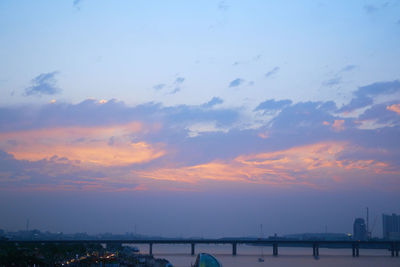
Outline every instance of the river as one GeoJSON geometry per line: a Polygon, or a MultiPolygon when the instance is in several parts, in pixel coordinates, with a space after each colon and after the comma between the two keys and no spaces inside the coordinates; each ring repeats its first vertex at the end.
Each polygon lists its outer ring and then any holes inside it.
{"type": "MultiPolygon", "coordinates": [[[[351,257],[351,249],[336,249],[320,248],[320,257],[316,260],[312,255],[312,248],[291,248],[279,247],[279,255],[276,257],[272,256],[272,247],[259,247],[243,245],[238,245],[238,255],[232,257],[232,246],[228,245],[208,245],[200,244],[196,246],[196,253],[204,252],[212,254],[221,262],[224,267],[249,267],[253,266],[258,267],[273,267],[277,266],[282,267],[294,266],[299,267],[311,267],[315,266],[322,267],[351,266],[353,267],[400,266],[400,257],[391,257],[389,250],[365,249],[360,249],[360,257],[351,257]],[[265,262],[257,262],[260,257],[264,258],[265,262]]],[[[170,261],[176,267],[190,267],[195,261],[196,256],[190,256],[190,245],[153,245],[153,253],[156,258],[164,258],[170,261]]],[[[149,245],[139,245],[138,247],[142,253],[148,253],[149,245]]]]}

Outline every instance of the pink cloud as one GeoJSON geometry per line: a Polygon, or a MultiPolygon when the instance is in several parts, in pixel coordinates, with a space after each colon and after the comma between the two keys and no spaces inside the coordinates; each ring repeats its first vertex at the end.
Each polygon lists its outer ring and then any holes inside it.
{"type": "Polygon", "coordinates": [[[344,124],[344,120],[334,120],[334,124],[333,122],[332,127],[335,131],[340,132],[338,131],[343,131],[345,129],[344,124]]]}
{"type": "Polygon", "coordinates": [[[120,166],[132,164],[148,162],[163,156],[166,152],[163,144],[151,144],[140,140],[133,142],[133,138],[151,130],[147,128],[140,122],[132,122],[127,124],[95,127],[65,127],[51,128],[4,133],[0,133],[0,144],[2,149],[11,154],[17,159],[35,161],[43,159],[49,159],[56,155],[60,158],[66,158],[71,161],[106,166],[120,166]],[[7,145],[7,141],[12,139],[17,145],[7,145]]]}
{"type": "Polygon", "coordinates": [[[389,110],[395,112],[400,115],[400,104],[394,104],[390,106],[387,106],[387,110],[389,110]]]}
{"type": "MultiPolygon", "coordinates": [[[[342,176],[347,176],[348,171],[353,171],[360,172],[356,176],[374,173],[376,174],[387,173],[394,173],[389,171],[390,167],[388,163],[372,160],[339,160],[341,153],[353,149],[347,143],[335,142],[329,142],[325,143],[319,143],[305,146],[301,146],[279,151],[239,156],[231,160],[216,160],[208,163],[190,166],[178,167],[171,167],[141,171],[135,170],[131,172],[136,176],[156,180],[165,180],[178,183],[187,183],[195,185],[202,181],[217,181],[247,183],[263,184],[273,186],[281,186],[300,185],[317,188],[324,187],[324,179],[328,178],[334,183],[339,181],[343,181],[342,176]]],[[[400,174],[397,170],[396,174],[400,174]]]]}

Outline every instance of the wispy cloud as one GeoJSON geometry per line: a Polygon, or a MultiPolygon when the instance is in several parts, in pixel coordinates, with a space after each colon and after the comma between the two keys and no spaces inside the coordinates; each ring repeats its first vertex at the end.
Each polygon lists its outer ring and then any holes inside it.
{"type": "Polygon", "coordinates": [[[153,86],[153,89],[157,91],[160,91],[166,88],[170,89],[168,90],[170,91],[165,94],[175,94],[181,91],[183,83],[184,83],[186,79],[184,77],[178,76],[180,77],[176,77],[173,82],[167,83],[169,84],[163,83],[157,84],[153,86]]]}
{"type": "Polygon", "coordinates": [[[276,111],[284,108],[292,103],[292,101],[287,99],[288,100],[282,100],[276,101],[273,99],[269,99],[259,104],[254,110],[255,111],[264,111],[264,113],[267,113],[271,111],[276,111]]]}
{"type": "Polygon", "coordinates": [[[181,88],[180,87],[176,87],[171,91],[170,90],[169,94],[175,94],[181,91],[181,88]]]}
{"type": "Polygon", "coordinates": [[[240,78],[237,78],[233,80],[229,83],[229,87],[231,88],[233,87],[237,87],[239,86],[245,82],[245,80],[240,78]]]}
{"type": "Polygon", "coordinates": [[[34,78],[31,82],[31,86],[25,89],[25,94],[29,96],[32,95],[36,95],[40,96],[43,95],[52,95],[56,94],[60,92],[60,90],[57,86],[57,82],[55,77],[58,73],[58,71],[53,71],[55,72],[43,73],[34,78]]]}
{"type": "Polygon", "coordinates": [[[280,69],[281,68],[277,66],[275,67],[266,73],[265,76],[267,78],[271,77],[277,73],[278,73],[278,72],[280,69]]]}
{"type": "Polygon", "coordinates": [[[73,6],[78,9],[79,9],[81,4],[84,0],[74,0],[73,2],[73,6]]]}
{"type": "Polygon", "coordinates": [[[165,84],[158,84],[154,86],[153,85],[153,89],[158,90],[164,89],[163,88],[167,85],[165,84]]]}
{"type": "Polygon", "coordinates": [[[219,1],[217,6],[219,10],[223,11],[227,11],[229,8],[229,4],[228,6],[227,1],[221,0],[223,1],[219,1]]]}
{"type": "Polygon", "coordinates": [[[354,65],[349,64],[351,65],[346,65],[346,66],[342,68],[340,72],[346,72],[351,71],[357,68],[357,67],[358,66],[354,65]]]}
{"type": "Polygon", "coordinates": [[[379,9],[377,6],[369,4],[370,5],[364,5],[364,7],[363,7],[366,12],[372,14],[370,13],[374,13],[378,11],[379,9]]]}
{"type": "Polygon", "coordinates": [[[185,80],[185,78],[183,77],[177,77],[175,80],[175,84],[182,84],[185,80]]]}
{"type": "Polygon", "coordinates": [[[231,65],[236,66],[246,64],[259,61],[263,55],[259,54],[257,55],[252,58],[247,60],[236,61],[231,65]]]}
{"type": "Polygon", "coordinates": [[[327,80],[323,82],[323,85],[326,86],[330,87],[335,86],[341,84],[342,80],[343,79],[339,76],[332,78],[327,80]]]}
{"type": "Polygon", "coordinates": [[[210,108],[215,106],[216,105],[221,104],[223,103],[223,99],[222,99],[218,97],[214,97],[208,102],[203,104],[202,107],[206,108],[210,108]]]}
{"type": "Polygon", "coordinates": [[[356,69],[357,67],[356,65],[350,64],[343,67],[343,68],[336,72],[336,73],[333,77],[322,82],[323,87],[324,86],[331,87],[340,85],[343,81],[343,76],[346,72],[350,72],[356,69]]]}

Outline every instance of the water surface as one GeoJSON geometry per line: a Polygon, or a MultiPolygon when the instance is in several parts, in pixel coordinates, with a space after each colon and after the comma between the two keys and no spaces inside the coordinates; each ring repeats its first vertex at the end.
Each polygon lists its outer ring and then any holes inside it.
{"type": "MultiPolygon", "coordinates": [[[[359,267],[364,266],[368,267],[385,266],[400,266],[400,257],[391,257],[390,251],[386,250],[368,249],[360,249],[360,257],[352,257],[352,253],[351,249],[336,249],[320,248],[320,257],[316,260],[312,255],[312,248],[291,248],[279,247],[279,255],[276,257],[272,256],[272,247],[259,247],[243,245],[238,245],[238,255],[232,256],[232,245],[212,245],[200,244],[196,246],[196,253],[204,252],[212,254],[222,263],[224,267],[268,266],[278,266],[282,267],[293,266],[303,267],[310,266],[328,266],[326,267],[346,266],[359,267]],[[265,262],[258,262],[258,257],[263,257],[265,262]]],[[[196,256],[190,256],[191,245],[153,245],[153,253],[156,258],[164,258],[170,261],[176,267],[187,267],[194,263],[196,256]]],[[[138,247],[142,253],[148,253],[149,245],[139,245],[138,247]]]]}

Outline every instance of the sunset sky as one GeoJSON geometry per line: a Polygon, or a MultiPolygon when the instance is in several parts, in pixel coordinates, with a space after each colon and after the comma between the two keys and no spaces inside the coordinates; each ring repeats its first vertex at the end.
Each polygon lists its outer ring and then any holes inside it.
{"type": "Polygon", "coordinates": [[[19,1],[5,0],[0,3],[0,229],[11,230],[24,229],[26,220],[30,220],[32,228],[57,232],[132,232],[136,224],[138,232],[151,235],[220,237],[225,236],[259,235],[259,225],[263,223],[265,235],[308,232],[351,232],[354,219],[365,215],[365,208],[369,206],[375,235],[381,236],[381,213],[400,213],[400,45],[400,1],[331,1],[325,0],[295,1],[231,0],[221,1],[107,0],[19,1]]]}

